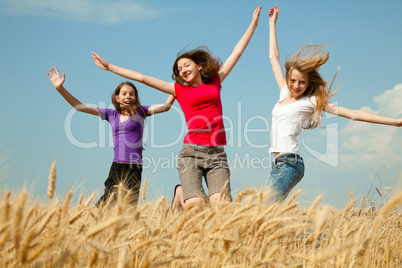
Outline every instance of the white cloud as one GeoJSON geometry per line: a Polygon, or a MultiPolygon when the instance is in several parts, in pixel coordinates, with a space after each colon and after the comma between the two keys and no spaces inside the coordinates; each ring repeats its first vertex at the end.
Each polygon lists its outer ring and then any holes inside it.
{"type": "Polygon", "coordinates": [[[126,0],[109,1],[105,0],[71,0],[67,1],[59,0],[4,0],[0,2],[0,10],[4,13],[16,16],[40,16],[54,18],[58,18],[66,20],[105,24],[118,24],[133,21],[137,21],[151,19],[156,17],[162,15],[161,10],[146,5],[144,1],[134,0],[130,1],[126,0]]]}
{"type": "Polygon", "coordinates": [[[386,115],[393,117],[400,116],[402,116],[402,107],[401,103],[402,99],[402,84],[397,84],[399,85],[394,86],[394,88],[390,90],[386,90],[383,94],[374,98],[375,103],[378,104],[380,113],[386,115]]]}
{"type": "MultiPolygon", "coordinates": [[[[312,200],[319,194],[324,193],[326,201],[343,207],[347,196],[351,190],[357,198],[366,196],[372,182],[375,178],[374,186],[383,191],[381,187],[402,188],[402,170],[401,166],[402,160],[402,128],[353,121],[349,120],[346,126],[336,133],[336,124],[330,127],[326,125],[327,130],[319,130],[319,134],[326,137],[325,152],[319,159],[314,153],[307,161],[305,177],[298,186],[304,191],[303,199],[312,200]],[[338,150],[335,146],[337,139],[339,143],[338,150]],[[336,163],[336,159],[340,160],[336,166],[330,163],[336,163]]],[[[374,97],[376,107],[365,107],[361,109],[372,113],[395,118],[402,117],[401,109],[402,93],[402,84],[398,84],[393,89],[384,91],[381,95],[374,97]]],[[[374,199],[377,195],[374,187],[370,194],[374,199]]]]}
{"type": "MultiPolygon", "coordinates": [[[[396,167],[402,162],[402,157],[400,153],[402,141],[401,129],[396,127],[349,121],[344,129],[340,133],[341,144],[340,151],[341,151],[340,158],[344,162],[352,166],[360,166],[363,164],[366,166],[377,166],[379,159],[396,167]]],[[[402,115],[402,107],[401,103],[402,97],[402,84],[398,84],[393,89],[385,91],[382,95],[373,98],[378,107],[376,111],[368,107],[364,107],[361,109],[376,114],[396,118],[402,115]]]]}

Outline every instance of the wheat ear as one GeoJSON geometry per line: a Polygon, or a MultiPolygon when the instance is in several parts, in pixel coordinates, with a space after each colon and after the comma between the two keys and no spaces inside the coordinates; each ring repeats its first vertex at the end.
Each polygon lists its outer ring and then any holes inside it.
{"type": "Polygon", "coordinates": [[[93,200],[95,198],[96,192],[93,192],[91,195],[84,204],[85,207],[88,207],[89,205],[93,200]]]}
{"type": "Polygon", "coordinates": [[[256,192],[256,190],[247,188],[247,189],[241,192],[236,196],[235,201],[236,203],[240,203],[244,196],[252,194],[255,194],[256,192]]]}
{"type": "Polygon", "coordinates": [[[5,197],[3,213],[2,218],[2,223],[3,225],[7,223],[9,220],[10,208],[10,204],[9,200],[11,193],[12,192],[8,192],[5,197]]]}
{"type": "Polygon", "coordinates": [[[147,186],[147,181],[145,178],[143,185],[142,191],[141,192],[142,200],[147,200],[146,196],[147,186]]]}
{"type": "Polygon", "coordinates": [[[14,242],[16,250],[16,253],[18,253],[20,245],[20,239],[21,229],[20,231],[21,226],[22,216],[25,202],[27,197],[27,193],[26,192],[22,192],[18,197],[17,206],[14,219],[14,242]]]}
{"type": "Polygon", "coordinates": [[[56,172],[56,164],[54,161],[51,166],[49,175],[48,184],[48,189],[47,194],[50,200],[51,198],[52,200],[55,190],[56,172]]]}

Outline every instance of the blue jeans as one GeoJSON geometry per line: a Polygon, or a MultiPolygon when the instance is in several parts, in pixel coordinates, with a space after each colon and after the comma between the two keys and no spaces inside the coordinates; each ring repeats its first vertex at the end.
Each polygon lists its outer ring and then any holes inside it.
{"type": "Polygon", "coordinates": [[[282,201],[286,198],[289,193],[295,186],[304,176],[304,163],[302,157],[296,154],[290,153],[286,153],[288,154],[283,154],[276,158],[272,166],[271,176],[268,182],[268,186],[275,192],[274,201],[282,201]]]}

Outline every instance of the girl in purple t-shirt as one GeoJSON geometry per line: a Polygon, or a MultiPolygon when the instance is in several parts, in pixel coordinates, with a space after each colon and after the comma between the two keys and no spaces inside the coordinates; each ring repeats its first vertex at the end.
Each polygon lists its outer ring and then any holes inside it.
{"type": "Polygon", "coordinates": [[[65,74],[61,77],[57,68],[50,68],[50,73],[47,74],[53,85],[69,104],[78,111],[98,116],[103,120],[107,120],[111,125],[113,135],[114,149],[114,157],[112,165],[110,169],[109,176],[105,182],[105,192],[96,205],[98,208],[101,203],[105,203],[110,199],[111,202],[115,200],[116,195],[114,194],[117,185],[122,183],[125,188],[130,191],[130,203],[134,205],[138,204],[138,199],[141,182],[142,168],[142,140],[145,116],[165,112],[169,110],[175,99],[170,95],[164,104],[152,106],[142,106],[139,101],[138,92],[135,86],[129,82],[123,82],[116,88],[112,95],[112,102],[116,110],[110,109],[100,109],[91,107],[83,104],[73,96],[64,88],[65,74]]]}

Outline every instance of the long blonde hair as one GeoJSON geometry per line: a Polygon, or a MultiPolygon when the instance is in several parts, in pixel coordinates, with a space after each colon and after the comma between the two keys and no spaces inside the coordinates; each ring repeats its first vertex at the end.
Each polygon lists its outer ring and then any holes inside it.
{"type": "Polygon", "coordinates": [[[292,57],[287,57],[285,62],[286,80],[288,87],[290,83],[291,72],[295,69],[302,73],[306,73],[308,77],[308,86],[305,92],[305,96],[315,96],[317,105],[315,108],[314,113],[307,124],[302,127],[308,129],[312,129],[318,126],[321,127],[320,123],[323,111],[330,98],[334,96],[336,92],[336,89],[332,94],[331,89],[332,85],[339,69],[339,67],[330,85],[323,79],[318,71],[320,67],[328,61],[329,57],[329,53],[325,48],[328,46],[325,44],[318,45],[310,45],[303,47],[297,54],[292,57]]]}

